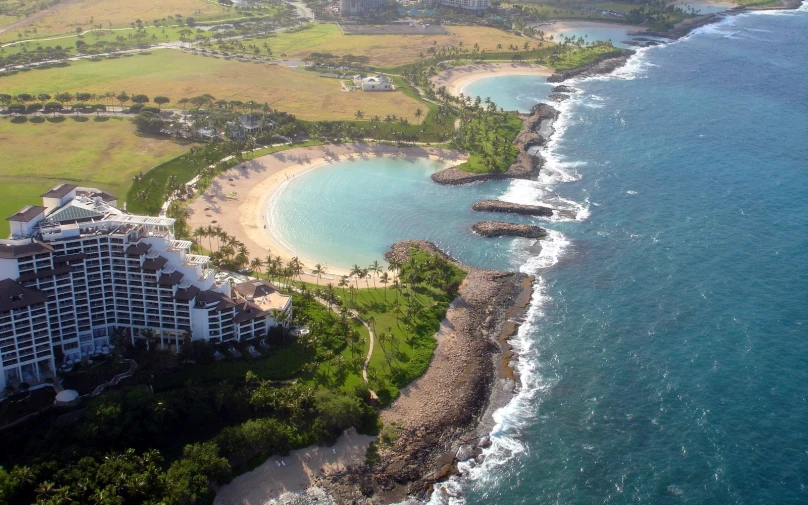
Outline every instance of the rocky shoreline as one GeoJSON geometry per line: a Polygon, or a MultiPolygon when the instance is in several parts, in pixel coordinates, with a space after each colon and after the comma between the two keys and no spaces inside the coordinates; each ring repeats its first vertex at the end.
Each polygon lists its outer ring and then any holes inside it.
{"type": "Polygon", "coordinates": [[[483,200],[472,205],[472,210],[483,212],[491,212],[510,213],[522,215],[537,216],[543,216],[548,217],[553,215],[553,209],[549,207],[513,203],[500,200],[483,200]]]}
{"type": "Polygon", "coordinates": [[[476,223],[472,227],[472,231],[477,234],[486,237],[495,237],[506,236],[539,239],[546,237],[547,233],[544,229],[538,226],[505,222],[493,221],[485,221],[476,223]]]}
{"type": "MultiPolygon", "coordinates": [[[[407,388],[395,402],[381,413],[385,426],[395,426],[398,436],[390,445],[379,445],[379,462],[373,466],[365,465],[342,474],[318,478],[316,492],[329,496],[335,503],[358,504],[384,504],[400,502],[410,497],[421,499],[429,497],[435,484],[458,473],[457,462],[469,460],[482,461],[482,449],[491,443],[486,434],[491,410],[507,403],[517,386],[517,379],[509,363],[512,353],[506,341],[516,332],[531,300],[533,277],[519,273],[482,270],[461,264],[438,249],[434,244],[423,241],[404,241],[394,245],[386,257],[400,260],[408,256],[412,247],[440,255],[467,272],[467,276],[449,309],[437,336],[438,344],[427,372],[407,388]]],[[[296,503],[313,503],[302,495],[296,503]]]]}
{"type": "Polygon", "coordinates": [[[432,175],[432,180],[436,183],[446,185],[459,185],[482,181],[504,179],[531,179],[537,177],[544,162],[542,157],[529,154],[528,150],[533,147],[542,146],[550,139],[548,134],[546,139],[539,131],[546,130],[552,131],[552,124],[558,117],[559,111],[549,105],[541,103],[533,107],[529,114],[522,115],[523,121],[522,129],[514,141],[514,145],[519,148],[519,154],[516,162],[510,166],[507,171],[495,173],[473,173],[464,171],[454,167],[443,170],[432,175]],[[545,128],[545,122],[549,122],[549,128],[545,128]]]}
{"type": "Polygon", "coordinates": [[[577,77],[588,77],[610,73],[618,68],[623,66],[626,62],[635,52],[624,48],[620,55],[607,57],[596,61],[590,64],[577,68],[571,70],[558,72],[547,78],[547,82],[554,83],[559,83],[577,77]]]}

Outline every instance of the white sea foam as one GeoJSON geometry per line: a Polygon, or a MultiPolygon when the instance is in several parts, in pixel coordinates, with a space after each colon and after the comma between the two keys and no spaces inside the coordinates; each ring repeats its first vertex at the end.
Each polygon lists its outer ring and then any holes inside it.
{"type": "MultiPolygon", "coordinates": [[[[495,425],[491,433],[491,446],[483,451],[485,460],[480,464],[471,461],[458,465],[462,474],[475,489],[484,489],[492,485],[497,477],[493,469],[506,466],[518,455],[529,450],[519,437],[523,427],[531,423],[542,397],[556,382],[554,378],[545,377],[542,373],[539,349],[533,337],[537,332],[543,317],[543,308],[549,299],[545,281],[540,274],[557,263],[570,243],[562,233],[548,229],[548,237],[542,241],[542,251],[536,256],[527,255],[522,242],[517,240],[514,253],[525,260],[520,270],[524,273],[536,276],[532,301],[525,319],[516,336],[509,341],[517,356],[514,364],[520,378],[521,386],[515,397],[506,406],[493,413],[495,425]]],[[[466,504],[460,479],[454,478],[437,486],[431,497],[429,505],[461,505],[466,504]]]]}

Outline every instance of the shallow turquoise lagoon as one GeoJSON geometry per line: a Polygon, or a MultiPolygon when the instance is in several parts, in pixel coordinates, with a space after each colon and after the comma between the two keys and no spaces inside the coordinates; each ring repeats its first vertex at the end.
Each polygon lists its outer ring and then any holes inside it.
{"type": "Polygon", "coordinates": [[[535,105],[546,100],[553,85],[546,82],[544,77],[538,76],[495,76],[481,79],[468,84],[462,88],[462,92],[468,96],[475,97],[479,96],[483,99],[496,97],[496,104],[506,110],[517,110],[523,112],[529,111],[535,105]]]}
{"type": "Polygon", "coordinates": [[[495,182],[456,187],[436,185],[429,176],[441,168],[439,163],[424,159],[375,159],[337,162],[302,174],[279,190],[271,200],[267,217],[276,237],[305,258],[311,258],[333,267],[367,266],[370,262],[383,260],[383,255],[393,243],[405,239],[422,239],[431,240],[459,259],[472,265],[493,268],[517,268],[520,261],[512,252],[529,248],[533,241],[518,239],[486,239],[473,234],[469,228],[478,220],[493,219],[530,222],[530,218],[499,216],[472,211],[470,207],[475,201],[502,196],[508,186],[508,182],[495,182]]]}

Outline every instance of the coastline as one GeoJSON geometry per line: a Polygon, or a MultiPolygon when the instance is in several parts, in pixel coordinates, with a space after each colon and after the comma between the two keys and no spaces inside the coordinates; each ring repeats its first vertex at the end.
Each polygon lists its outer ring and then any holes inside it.
{"type": "Polygon", "coordinates": [[[287,493],[298,493],[310,489],[318,478],[344,472],[350,468],[364,463],[366,450],[375,437],[357,434],[353,427],[344,433],[332,447],[311,446],[293,451],[287,456],[274,455],[251,471],[240,475],[219,489],[214,500],[214,505],[264,504],[268,501],[281,499],[287,493]]]}
{"type": "Polygon", "coordinates": [[[513,143],[519,150],[517,160],[504,172],[489,172],[479,173],[467,172],[455,167],[451,167],[436,173],[431,176],[433,182],[444,185],[460,185],[482,181],[506,179],[533,179],[538,175],[545,161],[543,157],[537,153],[532,155],[529,151],[533,148],[544,146],[549,140],[554,132],[553,125],[560,112],[546,103],[539,103],[531,109],[530,114],[520,114],[523,121],[522,129],[516,137],[513,143]]]}
{"type": "MultiPolygon", "coordinates": [[[[305,172],[339,161],[385,158],[427,158],[453,166],[465,159],[464,155],[456,151],[427,147],[398,147],[379,144],[354,143],[298,148],[294,148],[251,160],[247,160],[217,177],[206,191],[189,203],[188,225],[192,230],[201,226],[218,225],[245,245],[252,258],[264,259],[268,254],[281,257],[285,262],[296,256],[304,263],[304,271],[309,272],[318,259],[300,255],[272,233],[265,217],[272,196],[287,183],[305,172]]],[[[350,274],[345,267],[326,265],[326,272],[320,280],[333,281],[339,276],[350,274]]],[[[315,282],[315,277],[304,274],[304,280],[315,282]]]]}
{"type": "MultiPolygon", "coordinates": [[[[419,422],[413,412],[430,422],[441,423],[428,416],[436,414],[430,410],[437,404],[447,410],[440,399],[436,401],[431,385],[442,384],[442,392],[448,391],[450,397],[464,397],[465,391],[456,391],[446,384],[446,372],[436,361],[441,344],[454,339],[459,326],[453,320],[461,309],[468,310],[471,304],[459,295],[453,302],[437,337],[439,342],[436,356],[424,376],[402,391],[402,397],[383,413],[384,422],[407,423],[405,432],[384,455],[383,469],[373,469],[361,466],[348,473],[319,477],[310,489],[314,492],[324,491],[346,503],[393,503],[414,495],[421,498],[427,496],[435,483],[458,472],[456,463],[462,459],[475,459],[481,447],[485,447],[487,434],[493,426],[493,413],[511,399],[518,382],[511,360],[514,355],[507,340],[518,330],[518,322],[523,318],[531,298],[529,290],[525,299],[524,290],[513,300],[505,315],[500,314],[501,330],[487,335],[497,335],[499,354],[488,348],[493,364],[486,372],[491,378],[485,387],[487,400],[485,408],[477,410],[478,404],[474,404],[474,421],[453,420],[444,431],[436,435],[432,424],[410,424],[419,422]],[[408,455],[416,460],[414,465],[406,465],[408,455]],[[392,411],[399,401],[403,402],[396,411],[392,411]],[[438,371],[426,377],[433,369],[438,371]]],[[[533,285],[528,279],[523,279],[522,286],[528,289],[533,285]]],[[[475,278],[468,282],[476,283],[481,281],[475,278]]]]}
{"type": "Polygon", "coordinates": [[[437,346],[427,371],[403,390],[397,400],[379,414],[386,426],[393,426],[398,435],[389,445],[378,445],[379,462],[369,467],[364,454],[376,437],[359,435],[351,428],[331,447],[308,446],[284,456],[274,455],[252,471],[241,475],[219,489],[213,505],[274,504],[312,505],[319,503],[389,504],[402,502],[410,497],[427,498],[435,485],[452,475],[459,475],[458,462],[473,460],[482,462],[482,450],[490,443],[488,433],[493,425],[492,412],[508,403],[519,387],[519,378],[511,363],[514,355],[508,341],[517,331],[526,314],[533,292],[533,277],[522,273],[478,269],[464,265],[427,241],[410,240],[395,243],[385,257],[400,260],[408,256],[411,246],[443,257],[468,273],[436,333],[437,346]]]}
{"type": "Polygon", "coordinates": [[[468,85],[476,81],[490,77],[514,75],[549,77],[554,71],[548,67],[527,63],[500,62],[498,63],[479,63],[449,68],[431,79],[437,88],[445,86],[448,92],[455,96],[459,96],[468,85]]]}
{"type": "Polygon", "coordinates": [[[648,29],[641,25],[635,25],[624,23],[614,22],[580,21],[570,20],[568,21],[558,21],[531,25],[535,28],[545,32],[545,37],[552,35],[555,37],[559,34],[573,30],[578,30],[592,28],[599,28],[620,29],[627,30],[628,33],[644,34],[648,29]]]}
{"type": "Polygon", "coordinates": [[[378,446],[380,461],[372,466],[363,465],[351,472],[321,478],[315,484],[341,503],[396,503],[411,497],[426,499],[436,484],[460,472],[457,463],[470,460],[482,461],[482,451],[490,442],[487,433],[492,425],[491,412],[509,402],[518,387],[518,377],[510,363],[513,353],[507,341],[516,333],[526,313],[533,291],[533,277],[523,273],[483,270],[467,266],[447,255],[429,241],[408,240],[394,244],[386,257],[400,260],[408,255],[411,246],[442,256],[466,271],[467,275],[448,311],[436,336],[438,344],[429,367],[425,374],[405,388],[397,400],[380,414],[385,426],[394,426],[398,435],[390,444],[378,446]]]}

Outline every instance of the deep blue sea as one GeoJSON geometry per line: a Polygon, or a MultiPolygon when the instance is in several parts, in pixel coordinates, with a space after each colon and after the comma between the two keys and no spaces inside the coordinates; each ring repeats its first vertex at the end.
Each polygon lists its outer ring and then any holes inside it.
{"type": "MultiPolygon", "coordinates": [[[[426,165],[371,170],[361,164],[313,172],[285,189],[276,222],[292,246],[352,264],[347,256],[376,257],[395,239],[428,237],[472,265],[519,269],[539,276],[533,305],[515,343],[523,385],[517,397],[496,415],[498,422],[485,463],[435,492],[433,503],[502,504],[808,504],[808,11],[740,15],[704,28],[678,42],[643,50],[614,75],[572,83],[582,91],[561,106],[563,113],[554,139],[544,154],[550,161],[540,180],[476,185],[466,188],[431,188],[426,165]],[[570,218],[536,220],[552,232],[539,255],[527,240],[493,241],[470,235],[467,226],[477,218],[467,209],[470,202],[483,197],[530,203],[543,202],[571,210],[570,218]],[[331,244],[301,242],[293,230],[314,225],[334,230],[331,244]],[[349,218],[341,215],[357,205],[357,191],[373,203],[349,218]],[[405,194],[392,189],[394,175],[410,188],[405,194]],[[293,213],[301,200],[309,202],[306,213],[293,213]],[[402,201],[416,210],[401,218],[402,201]]],[[[529,107],[548,86],[534,80],[503,77],[479,82],[472,90],[511,107],[529,107]]]]}
{"type": "MultiPolygon", "coordinates": [[[[498,443],[486,465],[447,490],[471,504],[629,504],[767,504],[808,503],[808,50],[808,12],[742,15],[702,29],[681,42],[646,50],[614,77],[579,82],[580,96],[564,106],[564,125],[551,152],[555,168],[577,180],[549,186],[567,199],[590,204],[588,219],[547,224],[569,241],[555,265],[541,271],[541,296],[520,336],[524,388],[517,400],[499,414],[498,443]]],[[[496,100],[496,84],[491,82],[490,96],[496,100]]]]}

